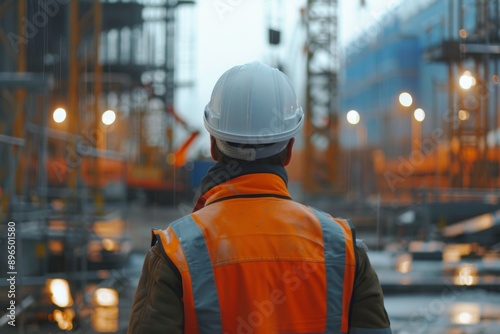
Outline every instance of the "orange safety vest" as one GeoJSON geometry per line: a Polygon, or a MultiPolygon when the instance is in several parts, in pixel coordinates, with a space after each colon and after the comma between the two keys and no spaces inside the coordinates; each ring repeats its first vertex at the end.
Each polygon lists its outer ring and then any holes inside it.
{"type": "Polygon", "coordinates": [[[222,334],[297,333],[347,333],[349,329],[349,310],[356,270],[355,241],[352,229],[346,220],[333,218],[325,213],[305,206],[291,200],[284,182],[275,174],[250,174],[235,178],[213,188],[207,193],[205,207],[170,224],[167,229],[153,231],[160,239],[165,252],[178,269],[182,277],[184,312],[184,333],[222,334]]]}

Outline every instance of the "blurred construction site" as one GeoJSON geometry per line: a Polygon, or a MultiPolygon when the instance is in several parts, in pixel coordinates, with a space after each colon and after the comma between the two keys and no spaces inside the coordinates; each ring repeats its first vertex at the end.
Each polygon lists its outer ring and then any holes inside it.
{"type": "MultiPolygon", "coordinates": [[[[215,81],[217,77],[197,76],[197,21],[208,16],[231,29],[224,18],[250,4],[243,1],[215,0],[0,0],[0,333],[126,333],[132,301],[152,228],[166,228],[171,221],[191,212],[200,191],[201,179],[214,163],[207,152],[208,138],[200,122],[203,110],[181,110],[194,97],[201,80],[215,81]]],[[[305,125],[288,171],[290,192],[295,199],[338,216],[349,217],[369,248],[369,256],[380,277],[394,333],[497,333],[500,315],[500,0],[424,0],[388,2],[378,15],[370,15],[370,1],[357,1],[354,22],[369,15],[372,21],[344,46],[340,38],[341,2],[336,0],[262,0],[255,24],[266,33],[252,36],[266,46],[261,59],[292,77],[305,113],[305,125]],[[284,22],[288,12],[294,11],[293,32],[284,22]],[[453,294],[455,299],[443,298],[443,290],[453,294]]],[[[248,38],[233,48],[248,51],[248,38]]]]}

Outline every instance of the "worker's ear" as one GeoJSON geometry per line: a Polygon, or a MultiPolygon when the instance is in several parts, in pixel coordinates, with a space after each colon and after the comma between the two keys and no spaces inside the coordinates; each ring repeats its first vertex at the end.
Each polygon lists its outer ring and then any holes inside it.
{"type": "Polygon", "coordinates": [[[287,156],[286,160],[285,160],[283,165],[286,166],[290,163],[292,155],[293,144],[294,144],[295,139],[293,138],[291,138],[287,145],[286,149],[287,151],[287,156]]]}
{"type": "Polygon", "coordinates": [[[213,159],[213,160],[218,161],[219,157],[218,152],[216,146],[216,141],[214,137],[212,136],[210,136],[210,152],[213,159]]]}

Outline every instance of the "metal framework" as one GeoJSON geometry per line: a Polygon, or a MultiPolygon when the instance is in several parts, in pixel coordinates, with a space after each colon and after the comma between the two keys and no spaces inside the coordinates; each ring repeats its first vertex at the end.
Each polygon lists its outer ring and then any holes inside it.
{"type": "Polygon", "coordinates": [[[472,1],[475,14],[475,23],[472,29],[466,31],[464,21],[464,0],[449,0],[448,17],[448,35],[438,44],[426,50],[425,55],[427,60],[446,63],[448,67],[448,95],[449,113],[446,126],[450,148],[449,157],[450,161],[449,182],[451,187],[460,188],[491,188],[490,176],[498,172],[498,157],[491,157],[494,153],[490,148],[487,142],[487,134],[498,129],[498,110],[491,110],[498,107],[498,69],[500,57],[500,0],[483,0],[467,1],[469,8],[472,1]],[[458,80],[466,69],[472,71],[477,84],[466,92],[458,86],[458,80]],[[467,113],[467,120],[460,119],[460,113],[467,113]]]}
{"type": "Polygon", "coordinates": [[[308,0],[307,11],[307,72],[306,93],[305,128],[304,136],[305,146],[304,191],[309,194],[321,194],[335,193],[339,190],[336,182],[338,178],[337,160],[339,151],[338,142],[338,90],[337,85],[338,59],[337,42],[338,38],[337,9],[337,0],[308,0]]]}

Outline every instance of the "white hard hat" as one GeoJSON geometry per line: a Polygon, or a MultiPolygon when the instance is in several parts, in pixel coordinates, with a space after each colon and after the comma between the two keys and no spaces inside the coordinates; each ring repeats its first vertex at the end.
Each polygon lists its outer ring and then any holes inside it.
{"type": "MultiPolygon", "coordinates": [[[[287,142],[299,132],[303,124],[304,114],[298,102],[295,91],[286,75],[277,69],[260,62],[254,62],[234,67],[225,72],[217,82],[213,90],[210,101],[205,108],[204,117],[204,124],[209,133],[217,139],[217,144],[223,151],[232,149],[223,143],[226,142],[255,145],[277,143],[273,150],[271,146],[269,150],[259,150],[256,155],[251,153],[247,160],[253,160],[268,156],[279,148],[284,149],[287,142]]],[[[230,156],[246,154],[240,147],[237,152],[229,152],[230,156]]]]}

